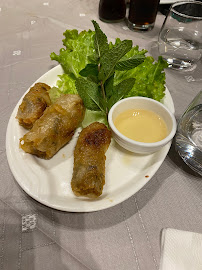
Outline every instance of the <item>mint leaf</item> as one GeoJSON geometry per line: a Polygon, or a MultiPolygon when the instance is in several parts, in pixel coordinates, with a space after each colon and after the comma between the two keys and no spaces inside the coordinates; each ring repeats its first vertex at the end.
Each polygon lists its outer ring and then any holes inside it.
{"type": "Polygon", "coordinates": [[[141,64],[145,60],[145,56],[143,55],[134,55],[134,56],[126,60],[119,61],[116,65],[115,68],[115,70],[123,71],[125,70],[129,70],[134,68],[141,64]]]}
{"type": "Polygon", "coordinates": [[[79,74],[84,77],[87,77],[91,75],[96,76],[98,76],[98,68],[97,64],[87,64],[85,68],[81,70],[79,74]]]}
{"type": "Polygon", "coordinates": [[[96,21],[92,20],[93,26],[94,24],[95,32],[95,37],[94,42],[95,50],[97,54],[98,57],[100,57],[106,53],[109,49],[108,41],[107,40],[107,36],[103,33],[98,24],[96,21]]]}
{"type": "Polygon", "coordinates": [[[111,97],[113,95],[114,89],[114,73],[105,83],[105,91],[107,99],[111,97]]]}
{"type": "Polygon", "coordinates": [[[100,103],[100,107],[102,107],[102,111],[105,112],[106,116],[108,112],[108,106],[107,99],[100,95],[99,101],[100,103]]]}
{"type": "Polygon", "coordinates": [[[125,56],[124,54],[124,57],[120,60],[126,60],[134,56],[135,55],[145,55],[147,52],[148,51],[144,49],[140,50],[139,51],[139,46],[137,45],[133,47],[132,48],[125,56]]]}
{"type": "Polygon", "coordinates": [[[132,41],[130,40],[125,40],[115,46],[104,54],[100,59],[101,68],[99,74],[98,78],[104,83],[114,72],[115,67],[117,63],[132,47],[132,41]]]}
{"type": "Polygon", "coordinates": [[[114,87],[114,94],[116,91],[116,94],[112,95],[110,99],[109,100],[108,105],[109,109],[117,102],[120,100],[126,95],[130,92],[133,87],[135,83],[135,79],[133,78],[129,78],[131,79],[127,79],[123,81],[114,87]]]}
{"type": "Polygon", "coordinates": [[[86,78],[81,77],[76,80],[75,85],[78,93],[82,99],[84,104],[87,109],[97,111],[103,110],[101,106],[100,107],[99,96],[98,85],[94,82],[93,81],[86,78]]]}

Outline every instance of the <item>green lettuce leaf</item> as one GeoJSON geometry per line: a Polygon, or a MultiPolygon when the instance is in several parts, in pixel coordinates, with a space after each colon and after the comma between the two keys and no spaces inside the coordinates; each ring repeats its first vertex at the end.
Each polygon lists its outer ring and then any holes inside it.
{"type": "Polygon", "coordinates": [[[61,48],[58,55],[53,52],[50,54],[51,60],[54,60],[61,64],[64,71],[64,75],[58,75],[59,79],[56,84],[57,87],[53,87],[49,92],[51,99],[53,103],[61,94],[78,94],[76,89],[75,82],[76,78],[82,76],[78,73],[86,67],[86,65],[90,63],[90,59],[94,54],[94,37],[95,33],[91,30],[78,33],[78,31],[74,29],[75,30],[67,30],[62,34],[66,37],[63,40],[63,44],[65,48],[61,48]]]}
{"type": "Polygon", "coordinates": [[[75,85],[75,79],[71,77],[71,76],[67,74],[62,74],[64,75],[59,75],[57,76],[61,79],[56,82],[57,86],[60,90],[62,93],[67,94],[65,93],[73,94],[77,94],[77,91],[75,85]]]}
{"type": "Polygon", "coordinates": [[[76,78],[80,77],[79,73],[89,62],[88,58],[94,53],[94,35],[95,35],[94,31],[88,30],[90,31],[83,31],[79,33],[78,32],[77,30],[66,30],[63,35],[65,36],[65,39],[63,39],[63,45],[67,48],[61,48],[58,55],[56,53],[52,52],[50,56],[52,60],[54,60],[61,64],[66,74],[70,74],[76,78]]]}
{"type": "Polygon", "coordinates": [[[52,103],[53,103],[63,94],[60,90],[60,89],[56,87],[52,87],[49,91],[49,95],[52,103]]]}
{"type": "Polygon", "coordinates": [[[105,124],[107,127],[108,125],[108,123],[106,115],[103,111],[94,111],[86,109],[85,114],[85,115],[84,119],[82,123],[82,127],[84,128],[94,122],[99,122],[105,124]]]}
{"type": "Polygon", "coordinates": [[[53,103],[55,102],[57,98],[59,98],[61,94],[77,94],[77,91],[75,85],[75,79],[73,78],[69,75],[64,73],[63,75],[58,75],[59,79],[56,83],[56,87],[52,87],[49,91],[49,95],[51,100],[53,103]]]}

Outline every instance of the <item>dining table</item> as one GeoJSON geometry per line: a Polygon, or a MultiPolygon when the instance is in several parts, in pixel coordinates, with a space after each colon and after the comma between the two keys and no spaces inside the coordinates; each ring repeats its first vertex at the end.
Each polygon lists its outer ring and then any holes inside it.
{"type": "MultiPolygon", "coordinates": [[[[120,192],[117,202],[90,211],[83,209],[75,211],[68,208],[64,209],[45,203],[20,185],[20,177],[16,177],[15,165],[22,170],[21,177],[25,176],[24,183],[29,180],[29,174],[34,175],[34,171],[23,173],[27,166],[26,159],[22,165],[17,159],[8,162],[8,147],[14,156],[19,151],[18,147],[10,146],[8,127],[10,118],[18,102],[31,85],[43,75],[55,68],[59,64],[49,58],[52,52],[58,53],[62,46],[63,34],[66,29],[82,31],[94,30],[92,20],[96,21],[109,40],[113,42],[116,38],[132,40],[134,46],[138,45],[140,49],[147,49],[147,54],[157,60],[159,55],[158,50],[158,35],[166,15],[159,9],[154,28],[150,31],[141,32],[128,30],[127,19],[117,23],[107,23],[100,20],[98,13],[99,0],[36,0],[32,1],[18,0],[0,0],[0,134],[0,269],[9,270],[82,270],[113,270],[159,270],[162,252],[161,245],[162,230],[168,228],[179,230],[202,233],[202,177],[186,165],[176,150],[174,138],[168,152],[145,184],[128,196],[120,192]]],[[[189,104],[202,88],[202,64],[199,60],[196,70],[187,72],[165,68],[166,80],[166,86],[172,99],[174,107],[174,114],[177,122],[189,104]]],[[[42,176],[39,182],[36,174],[37,191],[45,194],[46,190],[40,190],[40,183],[44,181],[42,176]]],[[[52,161],[45,169],[50,171],[54,165],[52,161]]],[[[18,145],[19,138],[14,135],[12,140],[18,145]]],[[[123,182],[127,174],[127,169],[121,176],[123,182]]]]}

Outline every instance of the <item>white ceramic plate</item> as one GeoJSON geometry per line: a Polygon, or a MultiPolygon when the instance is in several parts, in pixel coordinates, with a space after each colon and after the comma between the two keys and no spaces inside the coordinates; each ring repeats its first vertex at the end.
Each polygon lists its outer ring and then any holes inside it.
{"type": "MultiPolygon", "coordinates": [[[[18,122],[15,117],[19,106],[22,101],[23,96],[16,106],[9,120],[6,137],[6,144],[7,156],[10,168],[16,180],[23,190],[33,198],[39,202],[50,207],[60,210],[74,212],[89,212],[104,209],[115,205],[127,199],[138,191],[148,182],[158,169],[164,160],[170,147],[170,144],[166,145],[162,150],[156,153],[148,155],[140,155],[131,153],[121,148],[112,140],[106,155],[106,183],[103,190],[103,194],[99,198],[95,200],[85,198],[77,197],[72,192],[70,183],[73,169],[73,151],[78,135],[78,130],[69,144],[63,148],[50,160],[43,160],[32,155],[25,153],[19,146],[19,139],[24,135],[26,131],[23,127],[19,126],[18,122]]],[[[64,73],[60,64],[38,79],[37,82],[43,82],[48,84],[53,87],[58,79],[57,75],[64,73]]],[[[169,91],[166,88],[166,95],[164,99],[164,104],[174,113],[174,105],[169,91]]]]}

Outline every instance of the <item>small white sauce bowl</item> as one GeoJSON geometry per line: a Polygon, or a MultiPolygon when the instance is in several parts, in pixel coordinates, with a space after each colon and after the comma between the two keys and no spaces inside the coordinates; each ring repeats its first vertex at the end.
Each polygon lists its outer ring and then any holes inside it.
{"type": "Polygon", "coordinates": [[[152,153],[157,151],[161,149],[165,145],[172,140],[176,132],[176,121],[174,115],[168,110],[166,106],[159,102],[150,98],[142,97],[130,97],[121,100],[113,105],[109,112],[108,117],[108,121],[112,131],[113,137],[118,144],[127,150],[137,153],[144,154],[152,153]],[[120,132],[118,130],[114,124],[114,121],[119,114],[130,109],[141,109],[148,110],[152,111],[160,116],[165,122],[167,126],[168,132],[167,137],[160,141],[152,143],[148,143],[140,142],[133,140],[125,136],[120,132]]]}

